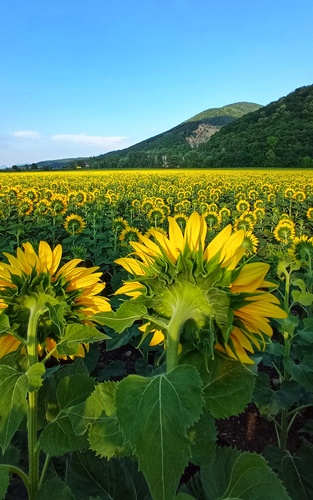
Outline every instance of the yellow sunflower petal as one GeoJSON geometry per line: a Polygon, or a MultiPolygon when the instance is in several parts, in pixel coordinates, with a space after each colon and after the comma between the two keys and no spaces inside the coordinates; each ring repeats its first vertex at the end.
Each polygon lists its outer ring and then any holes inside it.
{"type": "Polygon", "coordinates": [[[159,330],[154,330],[153,336],[149,344],[151,346],[155,346],[163,342],[165,338],[164,334],[159,330]]]}
{"type": "Polygon", "coordinates": [[[204,253],[204,260],[208,261],[212,259],[223,247],[227,242],[228,241],[231,234],[232,228],[230,224],[227,226],[216,236],[214,238],[209,244],[206,249],[204,253]]]}
{"type": "Polygon", "coordinates": [[[175,218],[171,217],[168,217],[169,225],[169,238],[172,242],[175,247],[177,251],[181,252],[183,250],[184,238],[183,234],[175,218]]]}
{"type": "Polygon", "coordinates": [[[130,282],[127,282],[118,289],[114,294],[115,295],[119,295],[124,294],[130,296],[134,298],[141,295],[142,293],[140,290],[141,288],[143,292],[145,289],[144,285],[138,282],[134,281],[130,282]]]}
{"type": "Polygon", "coordinates": [[[184,236],[184,246],[188,244],[188,248],[192,251],[197,251],[201,248],[203,252],[204,248],[205,239],[207,231],[207,225],[204,218],[200,216],[197,212],[193,212],[189,218],[186,225],[184,236]]]}
{"type": "Polygon", "coordinates": [[[250,263],[244,265],[241,270],[238,276],[232,284],[231,289],[232,293],[236,293],[245,292],[253,293],[263,282],[265,276],[270,268],[270,264],[260,263],[250,263]]]}
{"type": "Polygon", "coordinates": [[[134,259],[125,257],[126,258],[120,258],[115,260],[114,262],[122,266],[125,270],[134,275],[141,276],[145,275],[145,273],[140,262],[134,259]]]}
{"type": "Polygon", "coordinates": [[[21,343],[21,342],[12,335],[8,334],[1,337],[0,338],[0,358],[1,358],[12,352],[14,352],[18,348],[21,343]]]}

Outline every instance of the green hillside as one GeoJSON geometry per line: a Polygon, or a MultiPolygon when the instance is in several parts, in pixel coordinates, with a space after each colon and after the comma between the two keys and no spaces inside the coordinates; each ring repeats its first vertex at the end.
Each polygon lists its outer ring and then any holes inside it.
{"type": "Polygon", "coordinates": [[[252,113],[246,115],[223,128],[206,143],[198,146],[197,153],[204,158],[204,167],[278,167],[282,168],[313,167],[313,85],[298,88],[298,89],[286,96],[252,113]]]}
{"type": "Polygon", "coordinates": [[[108,153],[94,158],[89,161],[90,167],[103,168],[174,168],[178,167],[185,168],[193,168],[193,163],[194,151],[196,147],[206,141],[224,126],[232,122],[245,114],[260,108],[260,104],[240,102],[217,108],[209,109],[198,114],[166,132],[157,135],[125,149],[108,153]]]}
{"type": "Polygon", "coordinates": [[[239,118],[248,113],[256,110],[262,107],[258,104],[246,102],[239,102],[237,103],[231,104],[218,108],[211,108],[202,112],[197,114],[191,118],[185,121],[187,122],[202,121],[213,118],[222,117],[231,117],[233,122],[234,118],[239,118]]]}

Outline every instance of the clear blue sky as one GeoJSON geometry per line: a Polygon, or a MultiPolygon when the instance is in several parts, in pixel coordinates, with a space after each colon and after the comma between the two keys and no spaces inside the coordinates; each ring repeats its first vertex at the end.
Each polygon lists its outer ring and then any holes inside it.
{"type": "Polygon", "coordinates": [[[240,101],[248,101],[266,105],[302,86],[313,84],[313,0],[1,0],[0,13],[0,166],[33,162],[48,159],[96,155],[128,146],[167,130],[203,110],[240,101]]]}

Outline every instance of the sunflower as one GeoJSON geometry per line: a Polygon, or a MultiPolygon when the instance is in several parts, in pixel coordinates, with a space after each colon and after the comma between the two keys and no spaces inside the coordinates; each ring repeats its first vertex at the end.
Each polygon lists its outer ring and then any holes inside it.
{"type": "Polygon", "coordinates": [[[307,218],[312,221],[313,221],[313,207],[311,207],[307,210],[306,214],[307,218]]]}
{"type": "Polygon", "coordinates": [[[263,208],[255,208],[253,212],[252,212],[255,219],[255,221],[259,222],[264,218],[265,214],[265,209],[263,208]]]}
{"type": "Polygon", "coordinates": [[[44,199],[39,199],[35,206],[34,213],[37,216],[43,216],[47,214],[49,210],[50,204],[50,203],[48,200],[44,199]]]}
{"type": "Polygon", "coordinates": [[[19,215],[22,216],[30,215],[33,211],[34,207],[34,203],[33,203],[32,199],[26,197],[22,197],[24,198],[18,200],[17,209],[19,215]]]}
{"type": "Polygon", "coordinates": [[[200,347],[204,334],[208,355],[213,356],[215,348],[227,355],[244,363],[254,363],[247,354],[264,347],[265,339],[273,334],[269,322],[270,318],[286,318],[286,313],[280,309],[278,298],[263,290],[274,285],[264,280],[270,266],[263,263],[246,264],[238,269],[238,263],[247,250],[242,246],[245,235],[243,229],[233,233],[231,225],[226,226],[205,248],[207,225],[204,217],[195,212],[189,217],[184,234],[174,218],[168,216],[169,226],[168,237],[156,230],[151,230],[154,241],[140,234],[139,241],[130,243],[134,251],[133,257],[120,258],[115,261],[133,276],[133,281],[128,281],[115,293],[128,295],[134,300],[146,300],[149,307],[150,332],[152,328],[163,333],[168,358],[173,345],[177,355],[179,342],[186,351],[200,347]],[[185,331],[187,320],[195,325],[192,342],[185,331]]]}
{"type": "Polygon", "coordinates": [[[259,240],[256,237],[252,232],[252,230],[248,230],[245,234],[244,239],[242,245],[246,250],[246,255],[249,256],[254,254],[257,252],[257,248],[259,244],[259,240]]]}
{"type": "Polygon", "coordinates": [[[293,188],[289,187],[285,189],[284,193],[284,197],[290,199],[292,199],[295,193],[295,190],[293,188]]]}
{"type": "MultiPolygon", "coordinates": [[[[58,353],[57,344],[61,337],[60,325],[57,329],[55,322],[51,321],[48,304],[62,312],[65,322],[85,324],[94,327],[93,316],[100,312],[108,312],[111,308],[109,302],[105,297],[99,295],[105,287],[105,283],[100,282],[101,273],[97,272],[98,267],[87,268],[78,266],[82,259],[74,259],[59,268],[62,255],[62,248],[59,244],[53,251],[46,242],[40,241],[37,255],[31,243],[24,243],[23,248],[18,248],[16,257],[8,253],[4,253],[9,263],[0,263],[0,308],[12,321],[10,332],[0,336],[0,358],[16,350],[22,345],[27,345],[28,325],[32,311],[37,304],[41,303],[40,313],[38,317],[38,325],[37,340],[39,353],[48,352],[53,348],[55,357],[65,357],[58,353]]],[[[81,356],[84,351],[81,345],[78,345],[75,356],[81,356]]]]}
{"type": "Polygon", "coordinates": [[[58,195],[54,194],[51,198],[49,208],[51,215],[55,217],[62,214],[62,215],[66,213],[68,204],[67,199],[66,197],[62,195],[58,195]]]}
{"type": "Polygon", "coordinates": [[[163,222],[165,218],[164,214],[161,208],[162,207],[155,206],[149,210],[147,214],[148,221],[154,223],[155,227],[159,224],[163,222]]]}
{"type": "Polygon", "coordinates": [[[244,199],[241,199],[236,205],[236,210],[241,213],[242,213],[246,212],[250,210],[250,205],[248,201],[244,199]]]}
{"type": "Polygon", "coordinates": [[[295,191],[295,193],[294,193],[292,198],[298,202],[302,202],[306,199],[306,195],[304,191],[302,190],[297,190],[299,191],[295,191]]]}
{"type": "Polygon", "coordinates": [[[289,252],[293,259],[304,263],[313,262],[313,237],[309,237],[306,235],[302,235],[298,237],[295,237],[292,241],[292,245],[289,252]]]}
{"type": "Polygon", "coordinates": [[[180,228],[180,229],[184,229],[188,220],[188,216],[185,213],[181,212],[174,215],[174,218],[178,224],[180,228]]]}
{"type": "Polygon", "coordinates": [[[113,219],[113,225],[112,223],[113,230],[117,232],[122,230],[126,228],[128,225],[128,224],[127,220],[122,217],[117,217],[113,219]]]}
{"type": "Polygon", "coordinates": [[[135,227],[127,225],[121,232],[119,238],[120,241],[124,244],[130,243],[132,241],[138,241],[139,237],[139,230],[135,227]]]}
{"type": "Polygon", "coordinates": [[[230,218],[231,214],[231,213],[230,209],[226,207],[222,207],[219,211],[219,216],[220,216],[222,221],[226,221],[230,218]]]}
{"type": "Polygon", "coordinates": [[[217,212],[213,211],[208,211],[202,215],[204,217],[208,227],[211,230],[219,228],[219,227],[221,223],[221,217],[217,212]]]}
{"type": "Polygon", "coordinates": [[[282,243],[284,244],[288,244],[292,241],[295,236],[295,231],[294,226],[291,221],[286,220],[286,221],[283,220],[278,223],[273,232],[274,236],[277,241],[282,243]]]}
{"type": "Polygon", "coordinates": [[[63,224],[66,231],[73,236],[82,232],[86,226],[86,223],[82,217],[76,214],[70,214],[70,215],[66,217],[64,224],[63,224]]]}
{"type": "Polygon", "coordinates": [[[255,209],[261,208],[264,209],[264,201],[260,199],[256,199],[258,200],[255,200],[253,206],[254,206],[254,210],[255,209]]]}

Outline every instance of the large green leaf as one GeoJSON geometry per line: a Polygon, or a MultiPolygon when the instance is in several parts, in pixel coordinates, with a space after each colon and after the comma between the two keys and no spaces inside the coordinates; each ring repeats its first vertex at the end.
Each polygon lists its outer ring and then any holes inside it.
{"type": "Polygon", "coordinates": [[[296,455],[292,455],[289,453],[284,457],[281,463],[281,476],[287,489],[293,499],[309,500],[313,498],[313,479],[312,475],[313,453],[313,445],[304,445],[298,451],[296,455]]]}
{"type": "Polygon", "coordinates": [[[116,382],[105,382],[97,385],[94,391],[89,397],[85,403],[72,409],[69,417],[72,423],[74,430],[77,435],[83,434],[90,425],[89,438],[90,448],[102,457],[110,458],[124,454],[131,454],[131,450],[125,444],[125,440],[116,417],[115,399],[115,395],[117,384],[116,382]]]}
{"type": "Polygon", "coordinates": [[[249,500],[288,500],[289,498],[281,482],[266,462],[262,456],[253,453],[243,452],[230,448],[219,448],[216,453],[213,463],[208,467],[204,467],[201,472],[202,481],[207,497],[211,500],[228,500],[232,499],[249,500]]]}
{"type": "Polygon", "coordinates": [[[37,494],[35,500],[76,500],[70,489],[61,479],[57,478],[53,478],[45,482],[37,494]]]}
{"type": "Polygon", "coordinates": [[[209,465],[213,459],[216,447],[216,442],[217,434],[214,420],[212,416],[206,412],[201,416],[199,421],[190,429],[188,434],[190,439],[192,443],[191,448],[191,463],[201,466],[205,465],[209,465]]]}
{"type": "Polygon", "coordinates": [[[7,365],[2,365],[0,368],[0,445],[4,453],[13,436],[27,412],[28,407],[27,404],[26,396],[28,388],[28,379],[26,375],[7,365]]]}
{"type": "Polygon", "coordinates": [[[64,355],[72,355],[77,353],[78,346],[83,343],[87,344],[89,343],[101,341],[110,337],[100,332],[95,328],[80,324],[69,324],[66,328],[64,336],[58,344],[58,350],[59,354],[64,355]]]}
{"type": "Polygon", "coordinates": [[[72,456],[68,473],[67,482],[72,490],[76,495],[77,500],[88,500],[91,498],[99,498],[102,500],[151,500],[149,489],[143,475],[137,470],[137,463],[129,459],[112,459],[108,461],[97,457],[90,451],[74,453],[72,456]]]}
{"type": "Polygon", "coordinates": [[[0,464],[0,500],[4,500],[10,480],[9,475],[9,473],[6,467],[0,464]]]}
{"type": "Polygon", "coordinates": [[[255,378],[252,372],[247,368],[236,361],[229,360],[216,353],[214,359],[209,360],[206,365],[201,353],[193,352],[185,357],[185,362],[193,365],[197,367],[203,381],[203,385],[205,404],[206,408],[210,411],[214,418],[225,418],[236,415],[242,412],[251,400],[253,388],[254,388],[255,378]]]}
{"type": "Polygon", "coordinates": [[[129,300],[121,304],[120,308],[115,312],[111,311],[107,312],[103,312],[95,315],[95,319],[100,323],[108,326],[116,331],[116,332],[121,333],[127,328],[131,326],[135,321],[140,319],[147,314],[147,309],[145,305],[141,302],[133,300],[129,300]]]}
{"type": "Polygon", "coordinates": [[[135,454],[139,461],[139,469],[143,471],[149,485],[154,500],[173,500],[181,475],[191,456],[190,443],[186,432],[200,417],[203,402],[201,388],[202,384],[199,374],[193,366],[181,365],[168,373],[149,378],[133,375],[128,376],[119,383],[116,393],[116,404],[117,416],[123,432],[131,444],[135,454]]]}
{"type": "Polygon", "coordinates": [[[303,357],[301,363],[297,364],[291,359],[285,360],[284,365],[292,377],[295,381],[306,389],[312,392],[313,390],[313,354],[308,354],[303,357]]]}
{"type": "Polygon", "coordinates": [[[79,374],[65,377],[58,383],[56,394],[56,406],[53,417],[50,422],[43,430],[40,436],[40,444],[45,453],[54,456],[61,455],[69,451],[86,448],[88,443],[86,434],[77,436],[74,431],[68,413],[75,411],[75,407],[83,404],[92,392],[95,384],[94,380],[87,376],[79,374]]]}

